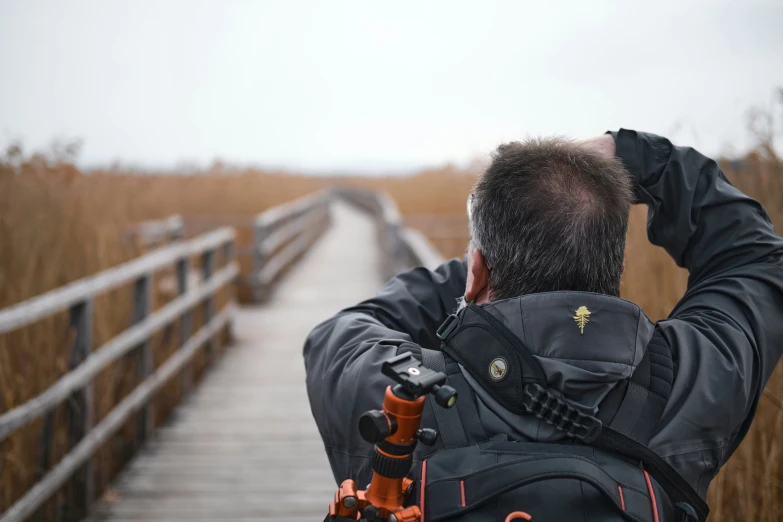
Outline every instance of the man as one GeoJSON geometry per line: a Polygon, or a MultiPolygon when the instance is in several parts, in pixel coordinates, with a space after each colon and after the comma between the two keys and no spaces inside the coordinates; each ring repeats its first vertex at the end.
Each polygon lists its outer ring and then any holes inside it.
{"type": "MultiPolygon", "coordinates": [[[[547,386],[608,424],[646,431],[647,446],[664,459],[704,498],[713,477],[746,435],[762,391],[783,349],[783,243],[760,204],[730,185],[715,162],[690,148],[674,147],[668,140],[651,134],[622,130],[580,143],[554,139],[512,143],[499,147],[489,168],[478,181],[469,203],[471,239],[466,263],[453,259],[431,272],[420,267],[393,278],[377,296],[344,311],[314,329],[304,347],[310,403],[338,483],[348,477],[366,485],[370,476],[371,446],[360,439],[356,421],[365,410],[378,407],[389,380],[380,374],[380,363],[399,352],[438,348],[441,341],[435,333],[462,299],[490,312],[531,352],[545,374],[547,386]],[[649,206],[648,237],[690,272],[687,291],[667,319],[653,324],[636,305],[619,298],[629,207],[634,202],[649,206]],[[671,354],[671,363],[661,363],[666,399],[651,424],[642,430],[633,408],[619,408],[613,391],[632,376],[653,345],[653,366],[661,353],[671,354]],[[396,338],[397,349],[377,342],[396,338]]],[[[535,417],[510,412],[500,395],[492,392],[492,380],[509,372],[504,359],[484,374],[464,372],[472,393],[461,393],[458,404],[466,403],[477,412],[485,440],[501,435],[517,441],[557,441],[562,436],[535,417]]],[[[644,395],[654,396],[655,378],[640,388],[644,395]]]]}

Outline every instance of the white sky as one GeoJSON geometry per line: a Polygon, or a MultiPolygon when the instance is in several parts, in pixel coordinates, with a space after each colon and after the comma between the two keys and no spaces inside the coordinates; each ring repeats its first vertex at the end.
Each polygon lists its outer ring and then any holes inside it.
{"type": "Polygon", "coordinates": [[[301,1],[72,1],[5,0],[0,3],[0,144],[20,137],[28,148],[44,147],[56,136],[83,137],[82,163],[103,164],[118,160],[154,167],[171,167],[182,160],[206,163],[218,155],[228,161],[314,170],[355,169],[398,169],[450,161],[462,162],[485,154],[499,143],[528,135],[555,134],[585,137],[621,126],[660,133],[713,154],[746,146],[745,113],[750,105],[771,104],[773,88],[783,86],[783,1],[550,1],[301,1]]]}

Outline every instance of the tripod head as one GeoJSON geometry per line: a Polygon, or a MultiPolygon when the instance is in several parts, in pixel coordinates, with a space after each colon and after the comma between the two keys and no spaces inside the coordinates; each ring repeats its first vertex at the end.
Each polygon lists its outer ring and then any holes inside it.
{"type": "MultiPolygon", "coordinates": [[[[456,401],[457,393],[452,387],[443,384],[446,380],[446,375],[427,368],[410,353],[403,353],[384,362],[381,369],[383,374],[393,379],[397,384],[391,389],[391,393],[397,400],[415,402],[429,393],[433,394],[435,400],[441,407],[452,407],[456,401]]],[[[382,443],[386,438],[395,434],[399,428],[397,418],[387,410],[370,410],[361,416],[359,422],[359,431],[363,439],[371,443],[382,443]]],[[[419,430],[418,426],[420,419],[420,414],[416,421],[416,427],[415,434],[417,439],[426,445],[431,445],[435,443],[438,434],[434,430],[428,429],[419,430]]],[[[409,440],[405,437],[401,437],[400,443],[409,440]]],[[[397,401],[390,401],[398,405],[397,401]]]]}
{"type": "Polygon", "coordinates": [[[413,481],[407,477],[412,465],[412,455],[419,441],[428,446],[437,441],[437,431],[420,427],[426,394],[431,394],[440,407],[451,407],[456,403],[457,393],[455,389],[445,384],[447,377],[444,373],[435,371],[425,366],[410,353],[403,353],[384,362],[380,370],[397,384],[386,388],[382,409],[365,412],[359,419],[359,430],[363,439],[375,445],[372,458],[372,481],[366,490],[360,491],[353,479],[344,481],[335,495],[335,501],[330,504],[329,513],[326,520],[351,520],[387,522],[420,522],[421,514],[418,506],[404,507],[405,495],[413,481]]]}
{"type": "Polygon", "coordinates": [[[384,362],[381,369],[383,374],[393,379],[398,385],[393,388],[395,395],[413,400],[429,393],[433,394],[437,403],[443,407],[451,407],[456,402],[457,392],[449,386],[442,385],[446,380],[446,374],[429,369],[420,362],[410,353],[403,353],[384,362]]]}

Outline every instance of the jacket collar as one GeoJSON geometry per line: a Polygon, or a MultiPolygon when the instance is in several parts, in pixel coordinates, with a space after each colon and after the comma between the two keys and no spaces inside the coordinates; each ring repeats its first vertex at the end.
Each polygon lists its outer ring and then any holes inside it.
{"type": "MultiPolygon", "coordinates": [[[[589,411],[596,411],[600,402],[618,382],[628,378],[640,362],[655,327],[637,305],[620,298],[585,292],[552,292],[535,294],[488,303],[480,307],[502,323],[510,333],[517,337],[538,362],[545,375],[546,383],[589,411]]],[[[485,350],[501,350],[491,342],[486,346],[470,348],[485,350]]],[[[478,380],[484,380],[474,367],[471,371],[478,380]]],[[[466,313],[463,308],[458,315],[466,313]]]]}

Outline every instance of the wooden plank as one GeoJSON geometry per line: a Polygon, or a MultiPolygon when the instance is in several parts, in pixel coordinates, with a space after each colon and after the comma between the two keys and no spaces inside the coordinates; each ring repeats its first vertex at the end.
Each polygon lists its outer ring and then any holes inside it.
{"type": "Polygon", "coordinates": [[[79,444],[56,465],[52,471],[48,474],[5,512],[0,517],[0,522],[22,522],[44,503],[49,497],[69,479],[74,472],[90,458],[100,445],[104,443],[125,421],[144,404],[174,375],[194,356],[198,348],[212,335],[225,325],[233,312],[233,305],[229,304],[208,324],[200,329],[188,342],[185,348],[174,354],[149,377],[124,399],[93,429],[81,440],[79,444]]]}
{"type": "MultiPolygon", "coordinates": [[[[217,452],[222,455],[241,454],[247,452],[251,454],[268,451],[279,453],[281,449],[287,449],[290,445],[287,441],[251,440],[241,445],[216,442],[203,442],[189,438],[163,440],[158,437],[153,437],[146,447],[150,455],[156,455],[164,452],[170,455],[200,455],[206,452],[211,453],[217,452]]],[[[313,451],[319,454],[323,453],[324,445],[320,438],[314,437],[298,443],[297,447],[307,452],[313,451]]]]}
{"type": "Polygon", "coordinates": [[[203,235],[186,242],[167,246],[133,260],[82,279],[7,308],[0,311],[0,334],[17,329],[37,321],[47,316],[66,309],[93,296],[134,280],[147,272],[152,272],[166,265],[174,264],[178,259],[198,254],[209,248],[216,248],[234,239],[234,229],[224,228],[203,235]]]}
{"type": "MultiPolygon", "coordinates": [[[[278,515],[264,516],[251,515],[246,517],[242,516],[233,516],[229,518],[224,514],[211,514],[192,516],[194,515],[185,515],[179,516],[176,514],[172,515],[157,515],[153,518],[148,517],[143,519],[148,522],[152,521],[157,522],[225,522],[229,520],[232,522],[280,522],[280,518],[278,515]]],[[[313,516],[298,517],[292,518],[285,516],[285,522],[313,522],[313,516]]],[[[112,517],[111,520],[115,522],[138,522],[138,518],[116,518],[112,517]]],[[[88,522],[101,522],[108,519],[99,514],[94,518],[90,518],[88,522]]]]}
{"type": "Polygon", "coordinates": [[[178,456],[158,455],[154,458],[139,458],[133,465],[133,473],[143,473],[149,476],[160,473],[189,475],[205,469],[210,470],[218,467],[227,468],[234,468],[238,474],[240,469],[251,470],[251,474],[265,473],[272,469],[281,469],[287,466],[298,466],[303,467],[311,463],[316,462],[323,465],[327,462],[323,447],[303,453],[298,452],[287,454],[281,453],[275,455],[268,451],[260,454],[252,455],[245,454],[231,456],[223,455],[199,455],[184,459],[178,456]]]}
{"type": "Polygon", "coordinates": [[[76,390],[83,387],[101,370],[139,344],[153,332],[172,322],[176,317],[219,288],[231,282],[238,272],[238,265],[232,264],[223,269],[208,282],[173,301],[138,324],[124,331],[87,357],[84,362],[60,379],[43,393],[0,416],[0,442],[15,430],[31,422],[56,406],[76,390]]]}
{"type": "MultiPolygon", "coordinates": [[[[239,515],[246,516],[276,516],[305,515],[320,511],[322,518],[328,513],[328,503],[313,495],[307,495],[297,492],[295,486],[288,490],[278,492],[273,496],[263,496],[263,484],[259,484],[259,495],[240,497],[191,496],[185,499],[162,496],[154,499],[146,498],[128,498],[114,507],[112,512],[117,516],[130,518],[137,517],[144,519],[152,515],[201,517],[205,514],[220,515],[231,517],[239,515]]],[[[332,501],[333,495],[326,499],[332,501]]]]}
{"type": "MultiPolygon", "coordinates": [[[[290,484],[281,482],[264,482],[264,490],[260,490],[260,484],[256,481],[248,480],[244,477],[240,480],[230,482],[226,481],[218,481],[211,474],[199,482],[190,476],[172,479],[168,477],[162,477],[157,480],[140,479],[136,481],[118,483],[117,486],[123,495],[123,499],[134,498],[142,498],[153,501],[160,496],[165,495],[170,498],[177,498],[185,501],[189,498],[209,496],[232,499],[236,502],[241,502],[249,496],[256,496],[262,498],[276,497],[279,493],[292,490],[290,484]]],[[[313,497],[318,499],[318,508],[323,510],[326,503],[323,499],[328,499],[333,496],[337,485],[321,483],[316,484],[301,480],[301,475],[297,475],[290,478],[297,481],[296,491],[305,496],[313,497]]]]}
{"type": "MultiPolygon", "coordinates": [[[[242,466],[236,467],[228,467],[233,462],[229,461],[222,465],[214,465],[210,468],[181,468],[173,467],[166,469],[155,470],[145,469],[143,474],[136,474],[133,470],[129,470],[128,477],[141,476],[154,481],[164,492],[175,483],[184,483],[189,481],[200,482],[210,481],[214,483],[256,483],[260,493],[264,486],[274,484],[283,485],[288,484],[290,488],[293,483],[306,482],[314,486],[321,484],[324,491],[329,491],[333,494],[336,488],[336,484],[331,474],[327,474],[328,463],[325,457],[314,461],[304,462],[290,461],[288,465],[275,468],[250,469],[242,466]]],[[[129,489],[125,494],[131,496],[133,490],[129,489]]],[[[327,500],[330,495],[320,500],[327,500]]]]}
{"type": "MultiPolygon", "coordinates": [[[[221,462],[231,465],[237,464],[241,467],[255,468],[270,463],[281,464],[285,462],[299,463],[314,462],[326,462],[326,457],[323,444],[311,444],[311,438],[297,445],[298,451],[292,454],[273,450],[290,449],[291,445],[285,442],[271,443],[266,446],[240,445],[235,452],[226,445],[215,445],[209,446],[213,451],[208,454],[198,453],[192,450],[175,452],[169,449],[169,444],[152,447],[147,446],[144,452],[133,463],[132,469],[137,472],[144,469],[158,469],[166,467],[176,467],[181,465],[186,468],[210,467],[221,462]],[[217,449],[221,450],[219,454],[215,453],[217,449]],[[184,460],[183,456],[189,457],[184,460]]],[[[197,446],[203,450],[205,446],[197,446]]],[[[177,446],[171,444],[172,449],[177,446]]],[[[308,424],[312,419],[307,419],[308,424]]]]}

